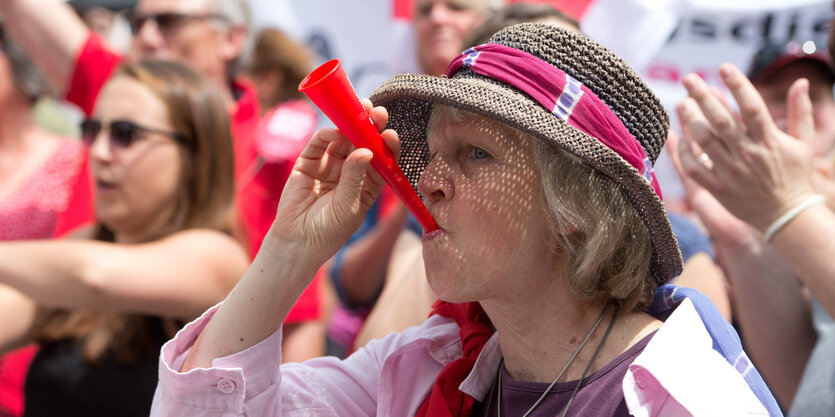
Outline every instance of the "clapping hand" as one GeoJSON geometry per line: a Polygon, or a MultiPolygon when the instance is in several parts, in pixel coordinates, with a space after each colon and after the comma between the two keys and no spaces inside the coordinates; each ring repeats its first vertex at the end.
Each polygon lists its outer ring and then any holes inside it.
{"type": "Polygon", "coordinates": [[[811,101],[808,94],[809,85],[807,80],[799,79],[790,88],[788,94],[788,132],[781,131],[773,121],[764,102],[753,86],[741,72],[731,65],[725,64],[719,69],[722,79],[736,101],[740,110],[737,114],[709,89],[706,83],[696,75],[688,75],[684,81],[689,97],[678,104],[677,109],[681,121],[684,143],[679,152],[681,165],[688,176],[706,189],[734,215],[762,231],[783,214],[814,193],[811,178],[815,132],[811,101]]]}

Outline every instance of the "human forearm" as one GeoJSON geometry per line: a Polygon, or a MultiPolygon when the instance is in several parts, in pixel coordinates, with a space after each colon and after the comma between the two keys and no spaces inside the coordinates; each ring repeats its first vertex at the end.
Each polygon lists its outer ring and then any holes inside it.
{"type": "Polygon", "coordinates": [[[772,237],[771,243],[791,267],[800,280],[810,289],[812,294],[821,304],[831,316],[835,317],[835,263],[832,258],[835,253],[835,214],[823,204],[816,204],[801,213],[787,224],[772,237]]]}
{"type": "Polygon", "coordinates": [[[77,308],[147,314],[166,317],[191,319],[223,299],[246,269],[248,262],[247,257],[236,241],[216,231],[195,231],[181,232],[159,241],[136,245],[118,244],[88,240],[41,241],[10,242],[0,243],[0,284],[6,284],[25,294],[44,307],[73,309],[77,308]]]}
{"type": "Polygon", "coordinates": [[[342,264],[338,272],[339,280],[346,298],[355,305],[365,305],[373,302],[375,297],[379,294],[386,279],[386,273],[394,244],[402,229],[407,212],[402,208],[382,221],[371,231],[345,250],[342,264]]]}
{"type": "Polygon", "coordinates": [[[7,286],[0,285],[0,354],[4,353],[22,346],[32,341],[32,331],[37,315],[37,306],[32,300],[19,292],[7,286]]]}
{"type": "Polygon", "coordinates": [[[54,87],[63,92],[67,91],[74,69],[74,63],[77,55],[90,32],[81,20],[66,3],[52,0],[0,0],[0,11],[4,16],[3,21],[12,36],[24,49],[27,54],[47,76],[54,87]]]}
{"type": "MultiPolygon", "coordinates": [[[[282,193],[275,219],[254,261],[195,341],[181,370],[210,366],[214,359],[238,352],[254,345],[273,333],[279,327],[297,298],[314,277],[317,271],[348,239],[357,229],[382,188],[383,182],[370,165],[372,154],[368,149],[355,149],[339,131],[331,129],[320,129],[309,141],[298,159],[282,193]]],[[[364,103],[375,125],[386,126],[387,114],[382,108],[372,109],[369,101],[364,103]]],[[[400,144],[394,131],[384,131],[381,136],[396,155],[400,144]]]]}
{"type": "Polygon", "coordinates": [[[201,367],[210,367],[214,359],[239,352],[252,346],[263,340],[278,329],[295,301],[314,277],[319,265],[302,246],[273,238],[268,234],[252,264],[238,284],[217,311],[195,342],[181,370],[185,371],[201,367]]]}
{"type": "Polygon", "coordinates": [[[52,307],[73,307],[76,300],[87,299],[95,296],[97,288],[92,255],[101,244],[95,242],[77,241],[22,241],[0,243],[0,283],[10,286],[32,298],[37,304],[52,307]]]}
{"type": "Polygon", "coordinates": [[[722,266],[731,284],[733,297],[734,316],[741,329],[746,348],[781,403],[787,407],[791,404],[807,360],[815,343],[816,335],[812,327],[808,304],[792,271],[774,250],[762,241],[757,233],[750,233],[747,238],[731,244],[716,241],[715,246],[722,266]]]}

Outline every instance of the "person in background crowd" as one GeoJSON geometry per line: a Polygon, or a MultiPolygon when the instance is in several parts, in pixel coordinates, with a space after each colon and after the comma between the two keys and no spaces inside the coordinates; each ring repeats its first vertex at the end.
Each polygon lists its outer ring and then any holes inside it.
{"type": "MultiPolygon", "coordinates": [[[[151,58],[182,62],[213,82],[222,95],[230,117],[234,144],[236,191],[236,205],[248,243],[247,248],[254,256],[271,224],[289,169],[283,164],[257,163],[259,152],[255,137],[261,112],[256,91],[250,82],[238,74],[241,59],[249,43],[250,10],[248,0],[140,0],[128,18],[133,34],[127,61],[151,58]]],[[[125,58],[115,52],[97,35],[87,28],[70,7],[50,0],[2,0],[0,4],[0,11],[6,16],[9,30],[67,100],[78,106],[89,116],[95,109],[100,90],[108,78],[125,58]]],[[[300,324],[288,328],[287,344],[296,346],[292,351],[308,353],[300,357],[287,356],[287,360],[299,360],[321,354],[319,340],[309,341],[301,331],[297,339],[292,334],[310,320],[315,327],[320,316],[318,284],[314,283],[302,298],[300,305],[287,319],[300,324]]]]}
{"type": "Polygon", "coordinates": [[[824,158],[831,155],[835,144],[835,99],[833,95],[833,85],[835,81],[835,72],[832,68],[830,58],[824,46],[819,45],[814,42],[792,39],[785,42],[768,41],[761,46],[753,58],[747,76],[765,102],[771,116],[779,128],[787,130],[787,99],[786,94],[793,83],[800,78],[807,78],[810,88],[809,94],[813,104],[815,127],[817,138],[815,145],[815,154],[824,158]]]}
{"type": "Polygon", "coordinates": [[[443,74],[452,58],[462,51],[466,36],[492,12],[502,8],[504,0],[415,0],[413,20],[416,34],[416,52],[419,64],[424,74],[437,75],[443,74]]]}
{"type": "Polygon", "coordinates": [[[831,214],[822,203],[814,207],[802,203],[824,200],[808,196],[818,192],[831,207],[835,202],[831,193],[833,178],[825,174],[831,152],[835,111],[832,89],[835,76],[825,51],[813,42],[794,41],[767,43],[756,54],[748,74],[751,85],[733,68],[725,67],[719,72],[740,106],[747,128],[735,121],[723,128],[719,127],[736,116],[695,77],[688,78],[686,85],[692,98],[679,105],[685,141],[670,140],[670,152],[694,209],[711,234],[720,263],[731,283],[735,315],[747,347],[766,380],[790,416],[832,416],[835,410],[832,394],[835,387],[835,325],[831,301],[835,288],[822,273],[831,270],[831,256],[823,257],[828,245],[818,245],[832,223],[831,214]],[[763,213],[750,213],[757,208],[763,213]],[[719,188],[716,178],[722,178],[719,188]]]}
{"type": "Polygon", "coordinates": [[[234,226],[232,146],[228,119],[222,97],[211,83],[180,64],[158,61],[144,61],[123,66],[102,88],[100,103],[93,116],[82,123],[83,140],[90,148],[91,171],[95,180],[96,224],[79,239],[0,243],[0,283],[26,295],[27,299],[13,298],[0,301],[4,325],[0,330],[0,352],[37,340],[40,348],[29,369],[25,386],[25,416],[147,416],[156,382],[159,347],[177,331],[180,325],[223,298],[245,270],[249,258],[243,245],[231,235],[234,226]]]}
{"type": "Polygon", "coordinates": [[[482,23],[476,26],[464,39],[461,50],[485,43],[496,32],[504,28],[515,24],[528,22],[535,23],[545,23],[561,27],[565,29],[580,33],[579,23],[575,20],[550,4],[546,3],[526,3],[522,2],[507,5],[495,11],[482,23]]]}
{"type": "Polygon", "coordinates": [[[304,95],[298,90],[298,86],[311,70],[311,53],[305,46],[295,41],[282,31],[272,28],[264,28],[257,32],[252,53],[248,63],[245,67],[245,72],[256,87],[261,105],[261,109],[265,111],[285,102],[305,99],[304,95]]]}
{"type": "MultiPolygon", "coordinates": [[[[84,148],[80,141],[52,134],[39,127],[34,120],[33,107],[37,100],[49,93],[49,85],[44,77],[8,35],[0,23],[0,108],[0,171],[0,241],[55,238],[91,221],[93,214],[92,190],[84,148]]],[[[0,416],[21,416],[23,407],[22,389],[28,364],[36,351],[33,345],[0,357],[0,416]]],[[[0,299],[7,300],[14,299],[25,301],[25,295],[0,284],[0,299]]],[[[0,327],[10,326],[9,317],[2,317],[0,327]]]]}
{"type": "Polygon", "coordinates": [[[444,77],[404,73],[377,87],[365,109],[384,137],[440,227],[423,235],[422,243],[428,281],[441,300],[425,323],[368,345],[344,360],[329,357],[282,365],[278,357],[283,316],[319,268],[356,231],[384,182],[370,165],[371,152],[354,148],[339,131],[324,128],[315,134],[299,159],[262,250],[226,300],[189,325],[161,349],[160,376],[152,416],[239,414],[266,416],[305,414],[352,416],[417,416],[520,415],[534,411],[547,415],[780,415],[778,407],[739,345],[735,332],[704,296],[693,290],[661,285],[681,271],[682,262],[651,168],[668,135],[669,121],[660,102],[629,67],[607,49],[581,35],[543,24],[521,24],[496,32],[489,43],[453,60],[444,77]]]}

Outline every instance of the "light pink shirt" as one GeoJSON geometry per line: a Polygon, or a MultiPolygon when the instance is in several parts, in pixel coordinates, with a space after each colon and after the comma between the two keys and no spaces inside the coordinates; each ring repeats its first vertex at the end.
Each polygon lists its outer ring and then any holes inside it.
{"type": "MultiPolygon", "coordinates": [[[[437,316],[431,317],[421,325],[370,343],[345,360],[327,357],[304,362],[280,365],[281,339],[280,331],[245,351],[214,360],[211,369],[197,369],[184,373],[177,373],[197,336],[215,312],[216,306],[187,326],[173,340],[163,345],[160,363],[160,381],[154,399],[151,416],[413,416],[430,390],[438,374],[445,365],[463,355],[457,326],[452,320],[437,316]]],[[[626,402],[632,415],[640,416],[734,416],[767,415],[766,411],[745,383],[743,377],[712,348],[711,340],[692,304],[687,299],[671,315],[630,367],[623,383],[626,402]]],[[[479,400],[485,398],[499,365],[501,357],[497,336],[493,335],[485,346],[468,378],[460,386],[461,390],[479,400]]]]}

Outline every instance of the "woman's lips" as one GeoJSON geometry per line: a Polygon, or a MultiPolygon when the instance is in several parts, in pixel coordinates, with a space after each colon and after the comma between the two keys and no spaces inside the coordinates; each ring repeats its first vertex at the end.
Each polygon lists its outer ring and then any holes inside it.
{"type": "Polygon", "coordinates": [[[100,179],[96,179],[95,183],[97,190],[104,191],[108,191],[113,190],[117,187],[116,183],[107,181],[100,179]]]}
{"type": "Polygon", "coordinates": [[[437,238],[446,233],[444,229],[439,227],[439,228],[423,234],[422,239],[424,242],[433,240],[437,238]]]}

